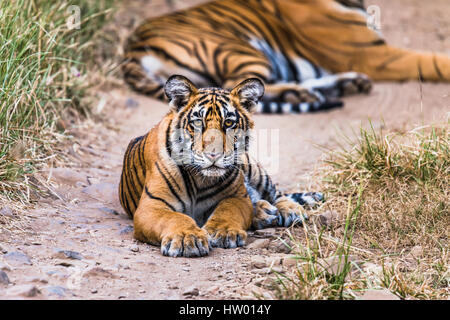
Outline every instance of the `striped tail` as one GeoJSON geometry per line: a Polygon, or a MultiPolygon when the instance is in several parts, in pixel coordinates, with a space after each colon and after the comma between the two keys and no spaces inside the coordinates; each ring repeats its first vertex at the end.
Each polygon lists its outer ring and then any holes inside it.
{"type": "Polygon", "coordinates": [[[309,113],[322,111],[326,111],[331,109],[343,107],[343,102],[339,100],[328,100],[324,101],[308,102],[299,103],[277,102],[269,102],[263,101],[259,102],[255,113],[272,114],[280,114],[303,113],[309,113]]]}

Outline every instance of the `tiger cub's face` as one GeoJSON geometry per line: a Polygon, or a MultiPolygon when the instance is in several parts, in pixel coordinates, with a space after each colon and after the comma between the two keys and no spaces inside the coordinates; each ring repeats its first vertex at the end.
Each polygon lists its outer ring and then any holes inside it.
{"type": "Polygon", "coordinates": [[[230,91],[219,88],[209,88],[197,89],[192,82],[182,76],[171,76],[165,86],[165,91],[170,101],[171,106],[176,114],[171,124],[170,133],[168,138],[172,157],[178,164],[188,167],[205,176],[219,177],[225,175],[227,171],[237,166],[243,153],[248,152],[249,134],[254,125],[250,115],[264,92],[264,85],[260,80],[253,78],[244,81],[230,91]]]}

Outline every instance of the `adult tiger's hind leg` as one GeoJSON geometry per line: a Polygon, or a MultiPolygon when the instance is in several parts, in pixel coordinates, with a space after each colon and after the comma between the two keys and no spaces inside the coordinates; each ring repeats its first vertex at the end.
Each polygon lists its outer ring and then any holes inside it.
{"type": "Polygon", "coordinates": [[[126,60],[122,66],[122,70],[125,81],[136,91],[149,96],[162,100],[166,99],[164,92],[164,85],[166,79],[159,79],[156,77],[152,77],[147,73],[143,67],[142,63],[135,58],[130,58],[126,60]]]}
{"type": "Polygon", "coordinates": [[[256,49],[250,47],[241,53],[234,52],[231,48],[229,52],[224,51],[223,56],[226,58],[233,57],[233,59],[228,59],[226,63],[214,63],[218,65],[227,66],[227,72],[223,72],[223,87],[228,89],[232,88],[238,83],[250,77],[257,77],[261,79],[265,82],[265,93],[263,99],[256,112],[267,113],[291,113],[307,112],[327,109],[342,106],[342,102],[332,101],[327,101],[326,97],[314,88],[305,86],[301,83],[283,81],[274,79],[273,71],[273,67],[266,57],[256,49]]]}

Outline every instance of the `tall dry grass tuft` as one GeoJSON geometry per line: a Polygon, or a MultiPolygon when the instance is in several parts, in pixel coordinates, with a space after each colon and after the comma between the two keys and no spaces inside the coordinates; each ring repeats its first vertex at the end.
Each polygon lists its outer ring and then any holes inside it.
{"type": "Polygon", "coordinates": [[[279,298],[295,299],[350,299],[357,298],[369,289],[387,288],[400,299],[442,299],[448,297],[450,292],[449,246],[450,228],[450,152],[449,121],[441,125],[420,127],[405,134],[376,132],[371,126],[370,130],[361,129],[357,142],[351,142],[340,150],[330,152],[325,166],[317,175],[323,179],[323,187],[327,195],[327,200],[320,210],[332,212],[337,219],[332,225],[323,226],[318,218],[303,227],[303,232],[292,230],[291,239],[296,245],[295,256],[299,261],[293,273],[280,275],[274,288],[279,298]]]}
{"type": "Polygon", "coordinates": [[[87,114],[90,106],[81,102],[91,84],[87,69],[93,66],[90,62],[93,52],[93,38],[106,20],[115,0],[83,0],[69,1],[19,0],[0,2],[0,196],[9,200],[25,199],[27,190],[27,177],[41,164],[48,162],[57,153],[55,147],[63,138],[64,124],[59,121],[63,112],[71,114],[87,114]],[[68,6],[77,6],[80,10],[80,28],[71,28],[68,22],[74,12],[68,6]]]}

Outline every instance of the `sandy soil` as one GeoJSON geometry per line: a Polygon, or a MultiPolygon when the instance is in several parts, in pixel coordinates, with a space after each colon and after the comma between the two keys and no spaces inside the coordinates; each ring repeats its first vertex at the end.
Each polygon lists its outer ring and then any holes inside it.
{"type": "MultiPolygon", "coordinates": [[[[289,256],[277,242],[277,236],[284,231],[277,228],[257,234],[250,233],[248,246],[236,249],[214,249],[208,257],[193,259],[163,257],[157,247],[135,242],[132,235],[132,221],[125,215],[118,202],[117,189],[122,163],[122,156],[130,139],[146,132],[168,112],[165,104],[137,94],[123,86],[102,94],[116,125],[108,129],[99,124],[88,123],[84,126],[73,130],[74,143],[66,150],[75,163],[72,168],[55,168],[40,174],[41,179],[48,180],[52,196],[41,199],[25,217],[26,224],[21,230],[9,231],[3,228],[0,237],[0,269],[7,274],[10,284],[0,281],[0,299],[16,298],[47,299],[212,299],[252,298],[255,291],[267,298],[273,297],[260,286],[269,275],[271,259],[276,272],[289,269],[289,256]]],[[[339,132],[352,136],[361,124],[367,127],[369,117],[376,129],[382,126],[389,130],[405,131],[417,126],[445,120],[450,110],[450,85],[438,84],[412,82],[408,83],[377,83],[371,95],[346,98],[344,108],[325,113],[281,116],[255,115],[256,129],[277,129],[279,136],[279,167],[272,176],[285,190],[299,191],[313,188],[311,173],[319,164],[324,152],[317,145],[333,149],[341,139],[339,132]]],[[[391,44],[418,49],[434,50],[450,54],[450,2],[446,0],[423,1],[419,0],[373,0],[368,3],[379,5],[381,10],[382,31],[391,44]]],[[[158,15],[168,9],[156,3],[148,15],[158,15]]]]}

